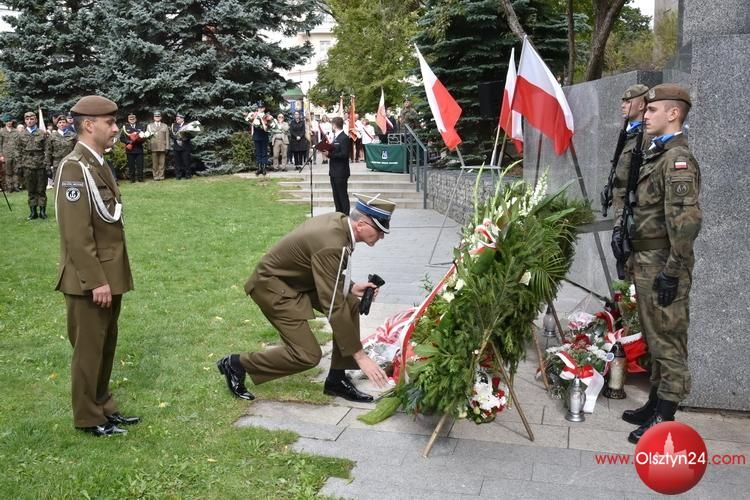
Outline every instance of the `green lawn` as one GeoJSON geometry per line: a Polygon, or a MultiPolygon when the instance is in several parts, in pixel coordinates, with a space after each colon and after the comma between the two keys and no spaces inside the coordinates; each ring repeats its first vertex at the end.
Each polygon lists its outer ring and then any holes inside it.
{"type": "MultiPolygon", "coordinates": [[[[280,205],[276,186],[229,176],[139,184],[122,183],[127,241],[136,290],[124,296],[112,389],[123,413],[144,417],[125,437],[94,438],[72,428],[69,382],[70,347],[67,338],[63,295],[54,291],[58,253],[58,235],[54,217],[54,200],[49,199],[49,220],[27,222],[26,193],[9,194],[14,211],[0,205],[0,382],[0,498],[294,498],[314,496],[328,476],[348,477],[350,462],[293,453],[287,446],[295,440],[294,434],[253,429],[237,429],[231,425],[249,406],[231,397],[214,361],[227,353],[260,349],[264,343],[278,342],[278,336],[242,289],[257,260],[275,241],[305,219],[306,206],[280,205]]],[[[326,402],[320,385],[311,381],[308,373],[251,388],[258,398],[326,402]]]]}

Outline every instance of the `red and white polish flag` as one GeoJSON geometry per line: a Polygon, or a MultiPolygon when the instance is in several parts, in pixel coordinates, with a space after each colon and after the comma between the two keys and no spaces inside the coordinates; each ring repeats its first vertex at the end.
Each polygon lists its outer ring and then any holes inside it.
{"type": "Polygon", "coordinates": [[[512,109],[522,114],[532,126],[536,128],[553,141],[556,154],[560,155],[564,153],[570,145],[574,131],[573,116],[561,87],[547,66],[533,47],[525,37],[520,60],[512,109]]]}
{"type": "Polygon", "coordinates": [[[513,142],[518,152],[521,153],[523,149],[523,140],[522,115],[518,112],[511,109],[515,90],[517,77],[516,70],[514,52],[514,47],[511,52],[505,84],[501,108],[499,126],[513,142]]]}
{"type": "Polygon", "coordinates": [[[424,85],[429,105],[438,129],[448,149],[454,150],[462,141],[455,129],[455,126],[462,112],[461,108],[445,87],[436,77],[428,65],[417,47],[415,46],[416,54],[419,61],[424,85]]]}

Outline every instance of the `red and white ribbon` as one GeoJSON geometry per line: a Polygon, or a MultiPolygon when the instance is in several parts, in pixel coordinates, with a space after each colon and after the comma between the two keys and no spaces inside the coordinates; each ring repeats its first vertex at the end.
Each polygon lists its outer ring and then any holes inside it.
{"type": "Polygon", "coordinates": [[[573,380],[577,375],[587,387],[585,392],[586,394],[586,399],[583,410],[586,413],[593,413],[597,398],[604,384],[604,377],[590,365],[579,366],[573,358],[566,352],[561,351],[556,354],[565,364],[560,376],[564,380],[573,380]]]}

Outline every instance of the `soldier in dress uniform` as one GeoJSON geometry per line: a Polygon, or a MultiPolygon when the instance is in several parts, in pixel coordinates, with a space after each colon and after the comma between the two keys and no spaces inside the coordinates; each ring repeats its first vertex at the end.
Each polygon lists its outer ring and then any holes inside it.
{"type": "Polygon", "coordinates": [[[56,171],[62,159],[70,153],[73,149],[75,144],[76,136],[74,132],[69,131],[66,117],[62,115],[58,115],[54,120],[56,126],[56,130],[50,133],[47,142],[47,148],[45,160],[48,164],[54,179],[56,171]]]}
{"type": "Polygon", "coordinates": [[[79,142],[59,166],[56,179],[55,204],[60,236],[59,272],[56,289],[64,293],[67,311],[67,331],[73,350],[71,372],[74,427],[96,436],[112,436],[126,433],[122,426],[139,423],[139,417],[125,417],[120,413],[108,387],[118,338],[118,322],[123,294],[134,289],[121,216],[122,207],[119,189],[104,159],[105,149],[111,148],[119,132],[116,122],[117,104],[101,96],[87,96],[80,99],[72,109],[79,142]]]}
{"type": "Polygon", "coordinates": [[[46,195],[48,162],[45,161],[47,134],[38,127],[36,113],[29,111],[24,114],[25,127],[19,138],[16,150],[17,165],[24,170],[24,177],[27,190],[30,214],[26,220],[31,220],[39,218],[47,219],[46,211],[47,199],[46,195]]]}
{"type": "Polygon", "coordinates": [[[144,182],[144,154],[143,141],[145,136],[145,132],[141,126],[137,124],[137,117],[135,113],[129,113],[127,119],[127,123],[123,125],[121,135],[121,141],[125,144],[128,172],[128,176],[131,183],[140,182],[144,182]]]}
{"type": "Polygon", "coordinates": [[[8,192],[17,192],[21,190],[20,187],[19,174],[16,161],[16,151],[19,134],[17,130],[15,120],[5,116],[4,125],[0,131],[0,161],[4,162],[5,178],[4,190],[8,192]]]}
{"type": "Polygon", "coordinates": [[[691,107],[691,100],[687,90],[676,84],[660,84],[649,90],[646,95],[647,105],[645,115],[646,132],[654,137],[644,159],[637,184],[637,205],[634,210],[633,268],[642,332],[648,344],[652,362],[651,389],[647,403],[639,409],[624,411],[622,419],[639,427],[628,436],[630,442],[637,443],[645,431],[659,423],[673,420],[678,404],[690,393],[691,381],[687,360],[688,354],[689,299],[694,261],[693,245],[701,227],[702,215],[699,200],[701,178],[698,163],[689,148],[687,139],[681,129],[691,107]]]}
{"type": "Polygon", "coordinates": [[[149,145],[151,154],[153,179],[156,181],[164,180],[166,155],[169,138],[169,129],[167,125],[162,122],[161,111],[155,111],[153,114],[153,122],[148,125],[146,134],[150,139],[149,145]]]}
{"type": "Polygon", "coordinates": [[[230,391],[237,397],[250,400],[255,398],[244,385],[246,373],[256,385],[316,367],[322,356],[320,347],[308,324],[315,317],[314,309],[327,315],[333,331],[333,347],[331,367],[324,386],[324,393],[355,401],[372,401],[372,397],[358,390],[345,374],[345,370],[359,368],[380,388],[386,383],[386,376],[382,369],[364,353],[360,340],[359,317],[359,301],[367,288],[377,288],[373,283],[351,283],[349,277],[352,257],[357,241],[373,246],[389,232],[390,219],[395,207],[395,203],[376,197],[359,196],[355,208],[348,216],[337,212],[313,217],[283,238],[263,257],[244,287],[269,321],[279,332],[283,345],[264,351],[228,355],[217,362],[219,370],[225,377],[230,391]]]}
{"type": "Polygon", "coordinates": [[[177,113],[175,120],[170,129],[170,135],[172,139],[172,148],[174,153],[175,163],[175,169],[176,179],[179,180],[183,178],[188,179],[192,177],[191,155],[192,149],[191,137],[182,130],[186,126],[184,113],[177,113]]]}

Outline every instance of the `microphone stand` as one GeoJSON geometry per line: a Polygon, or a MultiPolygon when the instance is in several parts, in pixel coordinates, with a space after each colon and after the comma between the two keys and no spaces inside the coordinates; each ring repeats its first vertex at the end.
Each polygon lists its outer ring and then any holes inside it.
{"type": "Polygon", "coordinates": [[[313,156],[314,155],[310,154],[304,164],[300,167],[295,167],[301,175],[305,168],[305,167],[309,165],[310,171],[310,217],[313,218],[313,169],[312,164],[313,156]]]}

